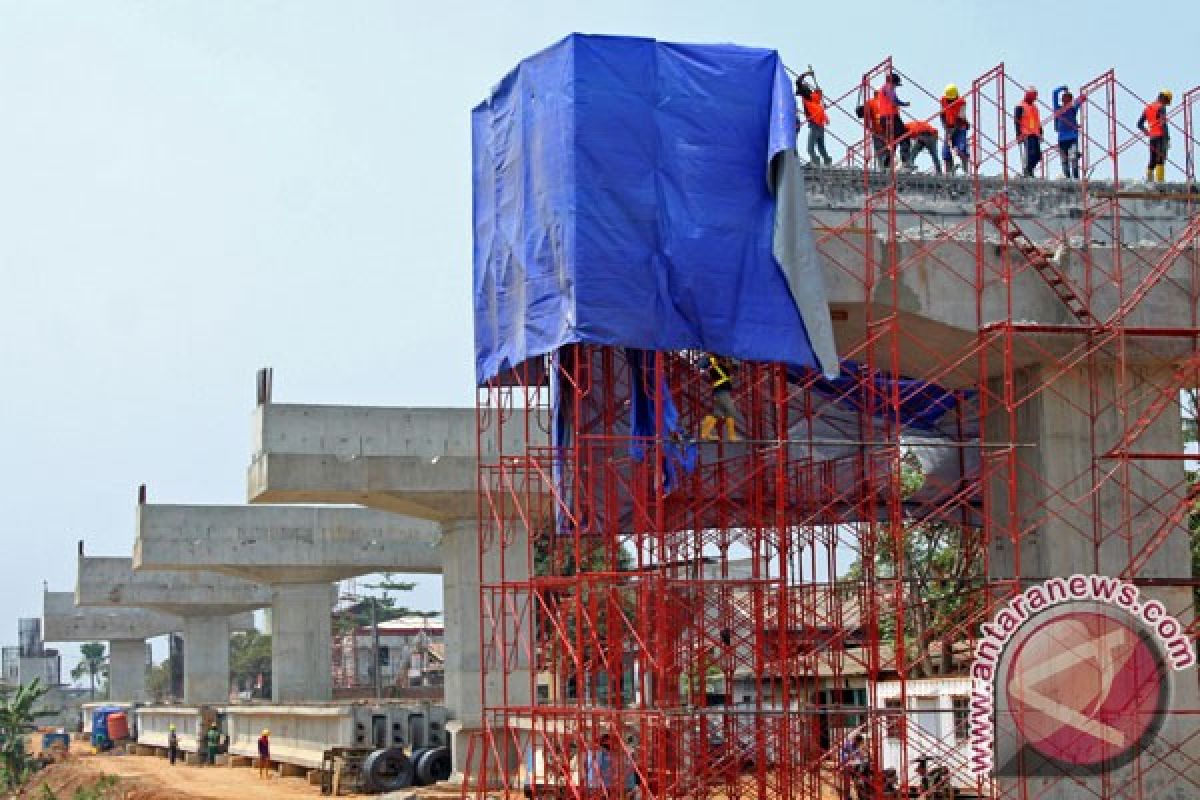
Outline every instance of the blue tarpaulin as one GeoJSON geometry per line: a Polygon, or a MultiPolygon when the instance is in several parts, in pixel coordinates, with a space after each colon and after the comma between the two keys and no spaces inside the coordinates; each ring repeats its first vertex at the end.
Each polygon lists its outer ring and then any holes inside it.
{"type": "Polygon", "coordinates": [[[776,51],[725,45],[678,45],[640,38],[574,35],[521,62],[473,112],[475,371],[479,382],[569,343],[586,342],[651,350],[701,349],[743,359],[837,370],[823,285],[795,159],[795,103],[789,79],[776,51]],[[796,223],[780,225],[775,213],[782,207],[796,223]]]}

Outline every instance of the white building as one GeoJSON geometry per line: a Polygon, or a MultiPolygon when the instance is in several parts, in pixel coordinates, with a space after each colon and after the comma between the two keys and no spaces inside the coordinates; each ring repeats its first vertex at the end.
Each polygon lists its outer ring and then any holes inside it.
{"type": "MultiPolygon", "coordinates": [[[[379,663],[383,686],[406,688],[442,686],[444,674],[444,624],[441,618],[406,616],[379,623],[379,663]]],[[[371,626],[361,626],[348,633],[335,637],[334,650],[334,672],[335,686],[342,688],[373,686],[372,655],[374,638],[371,626]]]]}

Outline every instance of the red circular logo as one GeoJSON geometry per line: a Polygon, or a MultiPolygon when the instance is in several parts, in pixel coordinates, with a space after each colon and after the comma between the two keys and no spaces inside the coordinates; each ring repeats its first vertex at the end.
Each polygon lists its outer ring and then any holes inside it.
{"type": "Polygon", "coordinates": [[[1091,767],[1114,761],[1132,752],[1160,723],[1168,680],[1160,657],[1137,629],[1117,617],[1093,611],[1067,611],[1041,623],[1024,638],[1011,660],[1004,684],[1013,721],[1028,745],[1046,757],[1070,766],[1091,767]]]}

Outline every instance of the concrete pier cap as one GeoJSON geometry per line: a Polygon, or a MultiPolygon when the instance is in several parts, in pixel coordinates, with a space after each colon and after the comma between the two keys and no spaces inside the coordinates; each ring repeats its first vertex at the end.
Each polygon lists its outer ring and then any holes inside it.
{"type": "Polygon", "coordinates": [[[268,587],[219,574],[199,572],[135,572],[130,557],[91,557],[79,555],[75,603],[82,607],[136,607],[172,614],[181,618],[184,644],[184,701],[191,703],[221,702],[228,699],[230,676],[230,635],[233,630],[251,630],[255,627],[251,611],[270,605],[270,593],[268,587]]]}
{"type": "MultiPolygon", "coordinates": [[[[456,775],[463,772],[471,734],[482,728],[484,698],[501,698],[500,676],[495,670],[484,674],[480,649],[480,583],[498,579],[492,572],[502,560],[507,580],[520,581],[528,572],[527,539],[516,535],[504,541],[502,558],[480,561],[478,542],[478,477],[480,464],[498,460],[500,453],[525,453],[526,433],[520,426],[505,426],[502,441],[492,432],[479,436],[474,408],[355,407],[320,405],[276,404],[271,399],[269,370],[260,371],[258,400],[253,419],[254,450],[248,474],[248,495],[251,502],[352,504],[426,519],[439,525],[446,642],[445,698],[453,719],[446,727],[453,733],[452,750],[456,775]]],[[[508,674],[508,699],[533,685],[526,666],[508,674]]],[[[530,629],[527,625],[515,620],[511,629],[530,629]]],[[[549,425],[535,426],[540,436],[549,425]]]]}
{"type": "Polygon", "coordinates": [[[331,607],[335,598],[332,583],[350,577],[384,571],[440,573],[440,529],[430,522],[367,509],[278,506],[225,506],[140,504],[137,511],[137,533],[133,563],[137,570],[200,570],[269,584],[272,624],[273,700],[277,702],[325,702],[332,699],[332,644],[331,607]]]}
{"type": "Polygon", "coordinates": [[[141,608],[120,607],[98,608],[82,608],[75,606],[75,592],[47,592],[43,596],[43,628],[45,640],[51,642],[82,642],[102,641],[108,643],[110,671],[109,696],[114,701],[135,703],[147,700],[146,674],[147,658],[146,639],[183,630],[186,622],[178,616],[141,608]]]}

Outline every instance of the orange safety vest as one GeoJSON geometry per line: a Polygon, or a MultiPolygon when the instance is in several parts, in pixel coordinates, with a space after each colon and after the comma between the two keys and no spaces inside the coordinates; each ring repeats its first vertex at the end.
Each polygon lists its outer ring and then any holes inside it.
{"type": "Polygon", "coordinates": [[[1157,138],[1165,135],[1165,117],[1163,104],[1160,101],[1157,100],[1147,105],[1144,114],[1148,131],[1148,135],[1152,138],[1157,138]]]}
{"type": "Polygon", "coordinates": [[[882,88],[875,91],[876,109],[880,117],[885,118],[894,117],[897,113],[897,107],[885,93],[882,88]]]}
{"type": "Polygon", "coordinates": [[[941,99],[942,119],[944,126],[949,130],[961,126],[965,127],[966,123],[962,116],[965,114],[965,99],[961,97],[951,100],[944,96],[941,99]]]}
{"type": "Polygon", "coordinates": [[[936,137],[938,133],[935,127],[926,121],[920,120],[916,120],[906,123],[906,128],[909,133],[911,138],[915,138],[923,134],[931,134],[936,137]]]}
{"type": "Polygon", "coordinates": [[[808,121],[818,126],[825,127],[828,123],[828,115],[823,103],[823,93],[818,89],[812,91],[809,98],[803,100],[803,105],[805,114],[808,121]]]}
{"type": "Polygon", "coordinates": [[[1018,107],[1023,110],[1020,123],[1020,133],[1022,138],[1033,136],[1040,137],[1042,128],[1038,111],[1035,104],[1027,102],[1022,102],[1018,107]]]}

